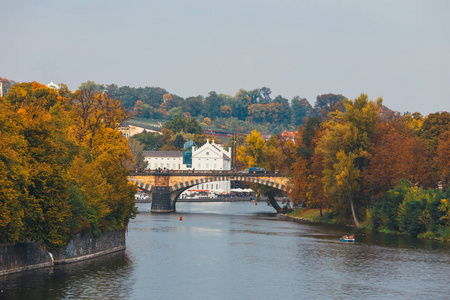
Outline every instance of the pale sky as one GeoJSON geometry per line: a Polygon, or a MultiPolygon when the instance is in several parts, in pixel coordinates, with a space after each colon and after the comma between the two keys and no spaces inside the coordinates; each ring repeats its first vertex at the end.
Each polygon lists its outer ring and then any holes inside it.
{"type": "Polygon", "coordinates": [[[382,96],[387,107],[399,111],[419,112],[425,115],[439,111],[450,111],[450,1],[344,0],[327,1],[285,0],[228,0],[224,1],[204,0],[28,0],[0,0],[0,76],[21,82],[30,81],[64,83],[75,91],[82,82],[92,80],[98,83],[137,87],[151,86],[164,88],[171,93],[184,97],[200,95],[207,96],[210,91],[233,95],[241,88],[249,90],[266,86],[272,90],[272,97],[280,95],[291,100],[294,96],[306,97],[313,106],[317,95],[328,93],[342,94],[351,100],[366,92],[372,100],[382,96]]]}

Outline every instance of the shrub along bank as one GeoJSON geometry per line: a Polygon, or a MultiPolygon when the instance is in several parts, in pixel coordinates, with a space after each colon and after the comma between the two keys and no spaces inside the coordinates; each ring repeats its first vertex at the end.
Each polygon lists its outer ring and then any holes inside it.
{"type": "MultiPolygon", "coordinates": [[[[398,186],[379,197],[373,198],[371,205],[367,211],[367,215],[365,221],[361,227],[367,229],[388,233],[405,234],[414,237],[429,239],[437,239],[443,241],[450,242],[450,190],[445,191],[433,189],[424,189],[414,186],[408,181],[404,179],[400,181],[398,186]]],[[[321,214],[319,209],[303,208],[287,215],[293,218],[332,224],[340,224],[335,217],[337,215],[331,210],[323,210],[321,214]]]]}

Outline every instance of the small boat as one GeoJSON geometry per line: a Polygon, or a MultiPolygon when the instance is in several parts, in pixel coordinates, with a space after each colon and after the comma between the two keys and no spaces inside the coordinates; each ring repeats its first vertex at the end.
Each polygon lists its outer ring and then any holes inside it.
{"type": "Polygon", "coordinates": [[[345,235],[341,237],[340,240],[342,242],[355,242],[355,240],[354,235],[345,235]]]}

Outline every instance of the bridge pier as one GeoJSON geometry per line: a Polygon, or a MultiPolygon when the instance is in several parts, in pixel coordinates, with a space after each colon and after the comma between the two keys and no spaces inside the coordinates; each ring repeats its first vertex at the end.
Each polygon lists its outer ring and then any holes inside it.
{"type": "Polygon", "coordinates": [[[152,197],[151,212],[158,213],[168,213],[175,212],[175,208],[171,197],[170,187],[154,187],[154,189],[152,193],[152,197]]]}

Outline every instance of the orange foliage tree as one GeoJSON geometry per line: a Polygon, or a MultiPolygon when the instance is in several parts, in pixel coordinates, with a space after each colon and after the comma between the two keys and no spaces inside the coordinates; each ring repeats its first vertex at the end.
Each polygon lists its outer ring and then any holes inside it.
{"type": "Polygon", "coordinates": [[[40,241],[50,249],[61,249],[72,234],[88,231],[98,234],[102,231],[123,228],[135,213],[134,202],[135,187],[127,181],[126,161],[132,160],[126,141],[116,129],[125,116],[125,112],[120,106],[119,102],[102,93],[85,88],[72,94],[63,84],[60,90],[52,89],[38,83],[20,83],[12,87],[8,94],[0,100],[0,183],[0,206],[1,210],[0,233],[0,241],[13,243],[28,240],[40,241]]]}

